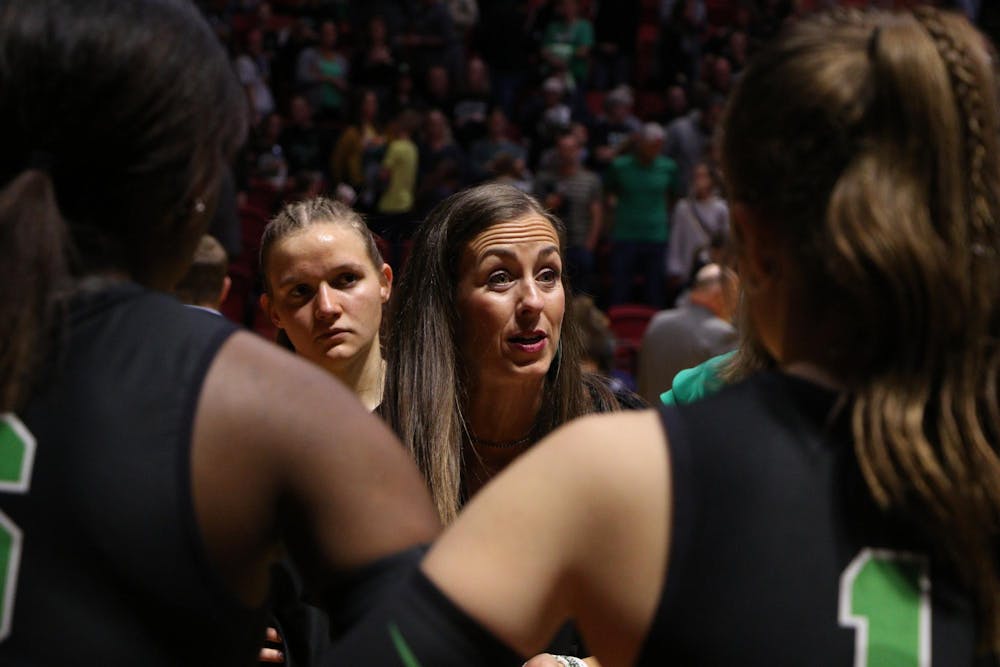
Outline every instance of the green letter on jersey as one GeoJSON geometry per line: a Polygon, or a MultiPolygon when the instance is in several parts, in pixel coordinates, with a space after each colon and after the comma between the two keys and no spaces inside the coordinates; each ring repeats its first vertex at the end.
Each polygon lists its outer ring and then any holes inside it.
{"type": "MultiPolygon", "coordinates": [[[[35,440],[16,416],[3,413],[0,417],[0,493],[26,493],[29,487],[35,449],[35,440]]],[[[0,642],[10,633],[22,539],[22,533],[6,514],[0,511],[0,642]]]]}
{"type": "Polygon", "coordinates": [[[840,576],[839,625],[855,628],[855,654],[854,667],[926,667],[930,665],[930,583],[926,558],[912,554],[883,550],[863,549],[840,576]]]}

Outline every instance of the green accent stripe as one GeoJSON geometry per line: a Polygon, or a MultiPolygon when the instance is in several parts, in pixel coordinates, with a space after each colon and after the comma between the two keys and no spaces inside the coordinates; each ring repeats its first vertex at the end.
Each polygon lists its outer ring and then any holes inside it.
{"type": "Polygon", "coordinates": [[[23,440],[11,426],[5,421],[0,421],[0,482],[4,482],[16,484],[22,482],[23,464],[27,448],[23,440]]]}
{"type": "Polygon", "coordinates": [[[390,623],[388,629],[395,648],[401,660],[406,667],[421,667],[421,665],[405,640],[402,634],[395,623],[390,623]]]}
{"type": "Polygon", "coordinates": [[[10,577],[11,555],[14,545],[14,535],[6,529],[4,525],[0,523],[0,621],[4,620],[7,615],[10,611],[5,605],[7,590],[8,585],[14,584],[14,580],[10,577]]]}

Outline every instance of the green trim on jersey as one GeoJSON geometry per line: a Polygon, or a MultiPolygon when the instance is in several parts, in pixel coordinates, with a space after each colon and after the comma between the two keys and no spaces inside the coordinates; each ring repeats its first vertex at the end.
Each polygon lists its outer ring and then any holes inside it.
{"type": "Polygon", "coordinates": [[[406,641],[398,627],[395,623],[390,623],[388,628],[390,636],[397,653],[405,667],[422,667],[406,641]]]}
{"type": "MultiPolygon", "coordinates": [[[[25,494],[29,488],[36,445],[34,437],[15,415],[8,413],[0,415],[0,493],[25,494]]],[[[4,512],[0,510],[0,642],[10,634],[23,536],[21,530],[4,512]]]]}

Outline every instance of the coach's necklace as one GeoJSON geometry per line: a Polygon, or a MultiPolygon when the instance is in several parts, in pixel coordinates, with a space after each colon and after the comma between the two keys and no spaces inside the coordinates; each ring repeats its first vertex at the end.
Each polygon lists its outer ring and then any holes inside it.
{"type": "Polygon", "coordinates": [[[480,438],[470,431],[469,432],[470,441],[475,445],[498,449],[508,449],[520,447],[532,441],[534,434],[534,427],[526,435],[518,439],[501,441],[496,441],[480,438]]]}

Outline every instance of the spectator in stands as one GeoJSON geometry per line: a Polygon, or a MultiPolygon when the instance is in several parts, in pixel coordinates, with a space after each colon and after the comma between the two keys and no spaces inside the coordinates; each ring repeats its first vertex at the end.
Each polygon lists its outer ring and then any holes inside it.
{"type": "Polygon", "coordinates": [[[733,82],[732,71],[732,65],[728,58],[723,55],[717,55],[712,64],[710,83],[713,93],[724,97],[729,95],[731,91],[733,82]]]}
{"type": "Polygon", "coordinates": [[[227,276],[228,258],[225,249],[214,237],[206,234],[201,239],[195,251],[192,263],[185,274],[178,282],[173,292],[182,303],[208,311],[221,316],[220,307],[225,300],[231,285],[231,279],[227,276]]]}
{"type": "Polygon", "coordinates": [[[425,105],[415,88],[415,83],[412,70],[407,62],[401,62],[398,66],[392,91],[385,106],[388,118],[394,117],[403,112],[410,111],[422,111],[425,105]]]}
{"type": "Polygon", "coordinates": [[[260,299],[261,306],[281,333],[279,341],[291,346],[299,355],[330,372],[352,390],[370,411],[381,403],[384,367],[380,334],[383,307],[391,293],[393,272],[383,260],[372,234],[359,215],[341,203],[320,197],[287,205],[266,227],[261,242],[260,263],[265,290],[260,299]]]}
{"type": "Polygon", "coordinates": [[[524,2],[517,0],[492,0],[481,5],[482,19],[478,27],[476,41],[480,52],[491,69],[493,89],[497,100],[508,118],[519,118],[519,110],[516,105],[530,67],[529,56],[532,52],[528,31],[529,17],[524,2]]]}
{"type": "MultiPolygon", "coordinates": [[[[580,147],[581,163],[588,166],[591,162],[591,156],[589,147],[589,130],[586,124],[580,121],[572,121],[567,131],[575,136],[580,147]]],[[[543,151],[537,163],[539,171],[555,171],[558,167],[558,147],[554,145],[543,151]]]]}
{"type": "Polygon", "coordinates": [[[323,118],[329,120],[342,120],[345,113],[345,101],[348,90],[349,62],[338,50],[338,29],[335,21],[323,21],[320,27],[320,40],[316,56],[312,63],[312,72],[313,80],[319,82],[319,105],[316,112],[323,118]]]}
{"type": "Polygon", "coordinates": [[[630,374],[615,367],[615,336],[611,329],[608,316],[596,306],[592,297],[585,295],[578,295],[573,298],[574,319],[579,325],[583,345],[582,366],[583,372],[599,374],[606,382],[609,388],[623,407],[640,409],[648,406],[644,400],[635,393],[635,380],[630,374]]]}
{"type": "Polygon", "coordinates": [[[507,153],[500,153],[493,162],[493,183],[512,186],[527,194],[531,194],[534,189],[534,179],[523,158],[519,158],[507,153]]]}
{"type": "Polygon", "coordinates": [[[308,39],[299,50],[295,63],[295,89],[307,98],[314,112],[321,108],[323,93],[323,83],[319,77],[319,36],[309,23],[306,23],[307,31],[303,37],[308,39]]]}
{"type": "Polygon", "coordinates": [[[282,130],[278,142],[282,147],[290,172],[308,171],[323,174],[327,167],[327,157],[330,151],[329,141],[325,133],[318,128],[313,119],[313,111],[306,97],[302,95],[297,95],[291,98],[289,119],[282,130]]]}
{"type": "Polygon", "coordinates": [[[693,86],[699,79],[702,39],[702,35],[706,26],[706,13],[703,0],[675,0],[661,19],[660,35],[658,45],[661,81],[665,84],[681,81],[688,86],[693,86]]]}
{"type": "Polygon", "coordinates": [[[448,9],[457,33],[459,37],[463,42],[474,28],[478,22],[479,18],[479,8],[477,0],[447,0],[448,9]]]}
{"type": "Polygon", "coordinates": [[[508,123],[502,107],[495,107],[489,114],[487,124],[487,136],[474,143],[470,152],[470,164],[471,176],[473,180],[484,180],[494,173],[493,162],[500,154],[507,154],[512,156],[516,159],[526,160],[527,156],[525,149],[521,144],[511,141],[508,135],[508,123]]]}
{"type": "Polygon", "coordinates": [[[596,43],[593,52],[591,80],[595,89],[606,90],[630,83],[631,63],[635,58],[640,9],[640,0],[596,0],[597,9],[594,21],[596,43]]]}
{"type": "Polygon", "coordinates": [[[615,338],[609,326],[609,320],[606,314],[598,308],[591,297],[587,295],[575,295],[572,304],[575,319],[581,330],[583,345],[583,353],[581,361],[582,368],[585,372],[598,373],[610,378],[614,369],[615,345],[615,338]]]}
{"type": "Polygon", "coordinates": [[[494,103],[487,66],[481,58],[473,57],[466,62],[464,82],[456,95],[452,110],[453,125],[456,139],[464,150],[469,150],[473,143],[485,137],[487,130],[487,119],[489,111],[494,103]]]}
{"type": "Polygon", "coordinates": [[[284,120],[278,112],[272,112],[255,128],[253,141],[254,147],[254,177],[266,181],[272,188],[279,190],[284,187],[285,181],[288,175],[288,163],[281,145],[280,141],[284,126],[284,120]]]}
{"type": "Polygon", "coordinates": [[[392,120],[387,129],[389,139],[386,151],[381,163],[380,178],[383,183],[383,190],[376,207],[377,217],[374,222],[378,233],[392,243],[392,256],[390,260],[397,266],[401,266],[403,242],[410,236],[414,213],[419,157],[418,149],[412,138],[420,118],[414,111],[403,111],[392,120]]]}
{"type": "Polygon", "coordinates": [[[352,70],[352,80],[359,86],[374,90],[382,101],[388,98],[396,78],[397,66],[397,59],[388,34],[385,18],[380,15],[375,15],[367,22],[367,30],[360,46],[357,50],[352,70]]]}
{"type": "Polygon", "coordinates": [[[565,132],[556,143],[557,163],[552,171],[542,172],[536,180],[536,195],[546,208],[563,220],[566,226],[566,267],[575,289],[579,293],[594,294],[594,254],[602,231],[603,213],[602,185],[598,176],[585,168],[582,163],[582,148],[578,138],[573,132],[565,132]]]}
{"type": "Polygon", "coordinates": [[[553,145],[556,138],[569,127],[573,119],[573,113],[566,101],[566,88],[564,82],[556,77],[549,77],[543,82],[541,96],[532,101],[526,110],[521,125],[529,134],[531,145],[531,163],[536,163],[543,151],[553,145]]]}
{"type": "Polygon", "coordinates": [[[557,17],[549,23],[545,30],[542,42],[542,54],[550,69],[550,75],[562,79],[575,99],[582,103],[577,106],[582,107],[583,94],[588,82],[591,49],[594,45],[594,35],[593,26],[587,18],[580,15],[578,0],[558,0],[557,17]]]}
{"type": "Polygon", "coordinates": [[[656,121],[667,127],[675,120],[685,115],[688,111],[688,106],[687,93],[684,87],[678,84],[671,84],[666,91],[666,104],[663,112],[656,121]]]}
{"type": "Polygon", "coordinates": [[[262,32],[262,49],[272,63],[279,45],[282,39],[282,35],[279,29],[274,15],[273,8],[270,2],[262,1],[257,4],[255,10],[255,15],[252,25],[259,28],[262,32]]]}
{"type": "Polygon", "coordinates": [[[694,275],[702,266],[719,260],[710,256],[711,251],[725,247],[729,239],[729,211],[726,202],[717,195],[713,174],[707,163],[699,163],[694,170],[691,188],[688,196],[678,200],[673,212],[667,262],[667,278],[675,287],[688,284],[694,279],[694,275]]]}
{"type": "Polygon", "coordinates": [[[354,120],[341,134],[334,149],[331,159],[331,173],[335,184],[345,183],[351,186],[356,193],[359,208],[368,211],[373,210],[380,187],[379,172],[386,147],[386,139],[379,117],[379,102],[374,90],[366,89],[361,91],[357,104],[357,113],[354,120]]]}
{"type": "Polygon", "coordinates": [[[671,388],[673,378],[679,371],[696,366],[708,359],[735,349],[738,337],[732,322],[737,297],[735,275],[716,264],[709,264],[699,269],[690,291],[676,308],[662,311],[653,317],[644,335],[638,361],[638,385],[640,395],[651,404],[657,404],[661,394],[671,388]]]}
{"type": "Polygon", "coordinates": [[[465,154],[454,140],[448,120],[444,113],[438,109],[432,109],[425,117],[423,136],[419,144],[419,172],[417,198],[417,210],[422,214],[447,197],[456,192],[466,184],[468,177],[465,154]]]}
{"type": "Polygon", "coordinates": [[[738,76],[746,66],[749,56],[749,42],[747,33],[741,30],[733,30],[729,36],[726,53],[732,67],[732,73],[734,77],[738,76]]]}
{"type": "Polygon", "coordinates": [[[695,165],[709,157],[711,142],[717,121],[722,111],[725,99],[712,93],[703,87],[699,87],[695,92],[696,108],[688,114],[675,120],[667,126],[663,153],[677,164],[679,171],[679,185],[681,192],[687,192],[690,186],[691,174],[695,165]]]}
{"type": "Polygon", "coordinates": [[[269,85],[270,69],[270,62],[263,50],[263,34],[260,28],[253,27],[244,36],[242,53],[234,60],[237,75],[246,93],[250,108],[254,114],[254,124],[258,123],[275,110],[275,102],[269,85]]]}
{"type": "Polygon", "coordinates": [[[660,401],[665,405],[680,405],[694,402],[713,394],[730,384],[734,384],[760,371],[774,370],[778,364],[765,348],[756,332],[750,313],[746,294],[741,294],[738,299],[734,317],[738,335],[738,342],[735,350],[711,358],[697,366],[680,371],[673,378],[671,389],[660,395],[660,401]]]}
{"type": "Polygon", "coordinates": [[[347,2],[350,14],[350,24],[354,26],[368,26],[372,18],[377,16],[383,18],[388,36],[389,43],[395,46],[397,37],[406,29],[407,14],[411,7],[411,3],[402,3],[397,0],[365,0],[361,2],[347,2]]]}
{"type": "Polygon", "coordinates": [[[293,94],[305,94],[314,110],[314,99],[304,85],[299,75],[300,61],[303,52],[314,47],[317,37],[309,19],[302,17],[295,17],[291,21],[284,38],[277,47],[272,64],[272,76],[274,87],[274,92],[280,107],[284,106],[293,94]]]}
{"type": "Polygon", "coordinates": [[[550,24],[558,18],[558,0],[539,0],[534,2],[526,2],[527,8],[527,29],[533,45],[532,51],[533,55],[543,56],[541,52],[545,31],[550,24]]]}
{"type": "Polygon", "coordinates": [[[418,0],[415,13],[410,23],[409,30],[399,37],[399,44],[406,49],[407,61],[412,63],[417,71],[422,74],[435,65],[445,67],[450,77],[457,80],[461,73],[462,49],[449,9],[442,0],[418,0]]]}
{"type": "Polygon", "coordinates": [[[422,96],[423,110],[438,109],[445,113],[447,118],[451,118],[452,111],[455,100],[452,83],[452,78],[447,68],[442,65],[431,65],[426,71],[422,96]]]}
{"type": "Polygon", "coordinates": [[[643,278],[644,295],[641,302],[656,308],[662,307],[664,300],[665,264],[669,232],[668,217],[678,190],[678,168],[674,162],[661,154],[664,138],[663,128],[655,123],[648,123],[640,130],[633,152],[615,159],[605,176],[605,183],[614,211],[611,258],[612,268],[611,305],[629,302],[633,291],[633,279],[637,274],[643,278]]]}
{"type": "Polygon", "coordinates": [[[590,134],[591,148],[591,166],[602,175],[612,161],[628,149],[631,137],[641,127],[641,122],[633,113],[634,100],[631,90],[626,86],[620,86],[607,94],[604,101],[605,113],[597,122],[590,134]]]}

